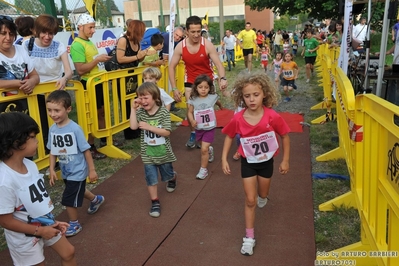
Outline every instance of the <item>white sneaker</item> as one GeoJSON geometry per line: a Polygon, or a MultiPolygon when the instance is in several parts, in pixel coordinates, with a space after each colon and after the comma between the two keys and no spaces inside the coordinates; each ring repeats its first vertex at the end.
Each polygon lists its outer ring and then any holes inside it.
{"type": "Polygon", "coordinates": [[[208,153],[209,153],[209,157],[208,162],[213,162],[214,160],[214,150],[212,146],[209,146],[208,153]]]}
{"type": "Polygon", "coordinates": [[[308,79],[307,78],[306,83],[309,83],[310,79],[308,79]]]}
{"type": "Polygon", "coordinates": [[[268,199],[267,197],[264,199],[259,196],[258,195],[257,201],[257,205],[260,209],[261,208],[265,207],[266,203],[267,205],[268,199]]]}
{"type": "Polygon", "coordinates": [[[208,170],[206,169],[200,168],[200,170],[196,176],[197,179],[201,179],[201,180],[205,179],[208,175],[208,170]]]}
{"type": "Polygon", "coordinates": [[[243,244],[241,250],[241,254],[246,255],[248,256],[253,255],[253,249],[255,246],[255,239],[249,238],[244,237],[243,240],[243,244]]]}

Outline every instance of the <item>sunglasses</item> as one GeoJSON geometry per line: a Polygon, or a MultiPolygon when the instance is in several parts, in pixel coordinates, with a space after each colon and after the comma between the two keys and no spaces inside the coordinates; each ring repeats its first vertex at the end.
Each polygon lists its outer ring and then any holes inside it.
{"type": "Polygon", "coordinates": [[[13,19],[9,16],[0,15],[0,20],[4,20],[4,19],[9,21],[12,22],[13,22],[13,19]]]}

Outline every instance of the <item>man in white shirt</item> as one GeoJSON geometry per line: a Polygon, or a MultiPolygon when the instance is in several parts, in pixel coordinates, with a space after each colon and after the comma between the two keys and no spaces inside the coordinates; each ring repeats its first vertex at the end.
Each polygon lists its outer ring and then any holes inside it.
{"type": "Polygon", "coordinates": [[[359,44],[356,49],[360,53],[364,52],[364,42],[366,38],[367,28],[366,22],[366,18],[364,17],[362,17],[360,21],[360,23],[353,27],[353,35],[352,33],[353,42],[359,43],[359,44]]]}
{"type": "Polygon", "coordinates": [[[231,30],[226,30],[226,35],[223,39],[223,48],[225,49],[226,53],[227,60],[228,66],[228,70],[231,71],[231,63],[235,68],[235,51],[236,37],[233,35],[231,30]]]}

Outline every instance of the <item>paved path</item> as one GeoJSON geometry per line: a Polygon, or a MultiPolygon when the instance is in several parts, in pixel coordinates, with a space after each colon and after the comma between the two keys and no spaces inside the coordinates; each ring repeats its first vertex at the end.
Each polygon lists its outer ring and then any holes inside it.
{"type": "MultiPolygon", "coordinates": [[[[272,180],[270,199],[265,208],[256,210],[255,236],[257,241],[253,256],[244,256],[239,253],[245,232],[244,215],[244,195],[240,175],[240,162],[230,161],[233,176],[225,176],[221,169],[221,153],[224,137],[218,128],[214,145],[215,151],[215,161],[209,165],[210,176],[205,180],[196,180],[195,176],[200,166],[200,153],[199,149],[189,150],[184,146],[188,132],[188,128],[180,127],[170,136],[178,161],[173,165],[178,173],[178,185],[175,192],[167,194],[164,183],[159,185],[159,196],[163,212],[159,218],[153,218],[148,215],[150,202],[144,179],[144,169],[140,158],[135,159],[93,190],[94,193],[103,194],[107,200],[97,213],[91,216],[86,213],[88,202],[79,210],[80,220],[84,229],[77,236],[69,238],[75,247],[78,265],[118,266],[131,265],[191,265],[235,265],[306,266],[314,265],[315,253],[310,149],[309,138],[309,128],[304,128],[304,133],[291,133],[291,148],[290,173],[284,176],[280,175],[276,169],[272,180]]],[[[46,248],[46,265],[60,265],[58,257],[51,249],[46,248]]],[[[7,249],[0,253],[0,265],[12,265],[7,249]]],[[[68,221],[64,211],[57,219],[68,221]]],[[[280,154],[275,160],[275,170],[281,160],[280,154]]]]}

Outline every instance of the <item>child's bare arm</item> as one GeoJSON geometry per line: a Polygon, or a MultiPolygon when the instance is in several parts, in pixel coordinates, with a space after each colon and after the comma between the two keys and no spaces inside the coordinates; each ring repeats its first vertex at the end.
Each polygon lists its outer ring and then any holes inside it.
{"type": "Polygon", "coordinates": [[[138,129],[139,125],[138,124],[136,113],[136,111],[141,105],[141,100],[139,99],[135,99],[132,103],[131,109],[130,120],[130,128],[134,130],[138,129]]]}
{"type": "Polygon", "coordinates": [[[49,156],[50,164],[49,169],[50,174],[49,178],[50,178],[49,182],[50,186],[53,186],[55,184],[55,180],[58,180],[58,178],[55,171],[56,156],[51,154],[49,156]]]}
{"type": "Polygon", "coordinates": [[[45,239],[50,239],[56,236],[60,233],[60,229],[56,229],[57,223],[53,225],[49,226],[39,226],[25,223],[14,218],[12,213],[8,213],[10,214],[6,214],[0,215],[0,226],[7,229],[11,231],[22,233],[35,236],[39,236],[45,239]]]}
{"type": "Polygon", "coordinates": [[[92,156],[90,151],[89,149],[85,151],[84,154],[88,167],[89,171],[89,178],[90,182],[94,182],[94,181],[98,180],[98,176],[95,170],[95,168],[92,156]]]}
{"type": "Polygon", "coordinates": [[[283,152],[283,158],[281,163],[279,167],[279,172],[282,174],[286,174],[289,170],[289,166],[290,148],[290,138],[288,134],[281,136],[282,140],[283,152]]]}
{"type": "Polygon", "coordinates": [[[194,114],[193,116],[194,110],[194,106],[190,104],[188,104],[188,116],[187,114],[188,121],[191,125],[191,126],[195,128],[197,124],[196,120],[194,118],[194,114]]]}
{"type": "Polygon", "coordinates": [[[217,100],[216,105],[220,108],[218,109],[223,110],[223,106],[220,100],[217,100]]]}

